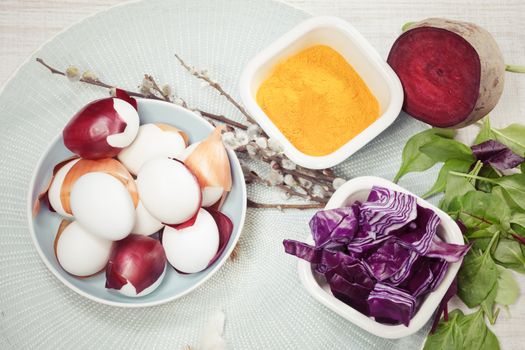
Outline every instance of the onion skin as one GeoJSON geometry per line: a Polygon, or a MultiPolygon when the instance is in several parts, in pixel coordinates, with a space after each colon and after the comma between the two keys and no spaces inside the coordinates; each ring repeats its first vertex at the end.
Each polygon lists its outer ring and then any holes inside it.
{"type": "Polygon", "coordinates": [[[71,190],[75,182],[82,176],[90,172],[103,172],[113,176],[123,183],[132,197],[133,203],[136,209],[138,202],[138,191],[134,179],[124,166],[118,161],[112,158],[106,158],[95,160],[81,159],[70,169],[63,182],[60,195],[63,209],[68,213],[71,214],[70,197],[71,190]]]}
{"type": "MultiPolygon", "coordinates": [[[[114,98],[106,98],[94,101],[88,104],[75,114],[63,130],[63,138],[65,146],[74,153],[85,159],[97,159],[117,156],[122,148],[111,146],[108,142],[107,137],[113,135],[123,133],[127,125],[126,121],[117,111],[114,106],[114,98]]],[[[136,101],[122,91],[117,91],[117,98],[130,104],[136,109],[136,101]]]]}
{"type": "Polygon", "coordinates": [[[135,288],[137,295],[145,289],[154,284],[163,274],[166,267],[167,261],[165,253],[161,243],[157,240],[150,237],[135,234],[131,234],[122,240],[116,242],[106,269],[106,288],[119,290],[129,281],[135,288]]]}
{"type": "Polygon", "coordinates": [[[218,250],[216,254],[210,261],[208,267],[212,265],[216,261],[217,261],[222,254],[226,248],[231,237],[233,230],[233,224],[231,220],[227,216],[221,212],[217,210],[206,208],[206,209],[211,215],[215,221],[217,225],[219,233],[219,246],[218,250]]]}

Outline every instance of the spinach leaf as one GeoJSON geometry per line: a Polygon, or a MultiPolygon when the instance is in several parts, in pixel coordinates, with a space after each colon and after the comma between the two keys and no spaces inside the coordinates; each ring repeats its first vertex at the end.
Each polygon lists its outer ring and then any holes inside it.
{"type": "Polygon", "coordinates": [[[464,172],[468,171],[472,163],[471,161],[459,159],[448,159],[444,164],[439,173],[436,181],[430,190],[421,197],[427,198],[441,192],[445,191],[448,177],[450,171],[464,172]]]}
{"type": "Polygon", "coordinates": [[[495,324],[497,317],[499,313],[499,309],[495,312],[494,313],[495,305],[495,301],[497,294],[498,288],[498,283],[496,283],[491,290],[485,299],[481,304],[481,308],[484,312],[488,319],[491,324],[495,324]]]}
{"type": "Polygon", "coordinates": [[[512,239],[500,239],[500,240],[494,251],[493,255],[494,259],[498,264],[511,269],[517,272],[521,273],[525,273],[525,259],[520,243],[512,239]]]}
{"type": "Polygon", "coordinates": [[[495,241],[499,236],[495,234],[484,253],[482,253],[472,250],[466,255],[458,274],[458,295],[463,302],[470,308],[472,308],[479,305],[488,298],[490,293],[497,283],[498,272],[494,261],[491,256],[490,250],[495,241]]]}
{"type": "Polygon", "coordinates": [[[519,286],[513,275],[511,271],[501,266],[497,266],[498,272],[498,288],[496,297],[495,302],[502,305],[510,305],[515,303],[520,293],[519,286]]]}
{"type": "Polygon", "coordinates": [[[457,349],[493,350],[499,349],[499,342],[494,334],[486,325],[483,315],[483,312],[480,308],[477,312],[459,317],[457,322],[463,334],[463,342],[462,347],[457,349]]]}
{"type": "Polygon", "coordinates": [[[503,189],[516,204],[525,211],[525,174],[513,174],[515,175],[506,176],[491,180],[492,181],[502,187],[503,189]]]}
{"type": "Polygon", "coordinates": [[[508,227],[508,222],[510,218],[510,210],[506,204],[500,197],[491,194],[478,191],[470,191],[448,205],[448,212],[452,214],[463,222],[467,229],[476,231],[484,229],[494,225],[499,225],[508,227]]]}
{"type": "Polygon", "coordinates": [[[462,330],[458,324],[459,318],[463,316],[463,313],[459,310],[453,310],[449,315],[449,320],[446,322],[441,320],[435,333],[429,335],[426,340],[423,350],[440,350],[463,349],[464,338],[462,330]]]}
{"type": "Polygon", "coordinates": [[[467,161],[471,163],[475,161],[471,148],[458,141],[451,139],[439,138],[433,142],[427,143],[420,147],[420,151],[433,160],[437,162],[445,162],[451,159],[459,159],[467,161]]]}
{"type": "Polygon", "coordinates": [[[492,132],[497,140],[504,144],[518,154],[522,156],[525,154],[525,126],[518,124],[512,124],[503,129],[492,129],[492,132]]]}
{"type": "Polygon", "coordinates": [[[432,128],[419,133],[411,137],[407,142],[403,150],[402,157],[402,163],[400,168],[394,179],[394,182],[398,182],[401,177],[411,172],[417,172],[426,170],[436,164],[437,162],[420,151],[420,148],[426,144],[434,142],[443,138],[451,138],[455,135],[455,130],[446,129],[432,128]]]}
{"type": "Polygon", "coordinates": [[[510,227],[517,233],[522,236],[525,236],[525,213],[517,212],[512,215],[510,219],[510,227]]]}
{"type": "Polygon", "coordinates": [[[493,139],[497,138],[496,137],[491,128],[489,117],[488,116],[483,119],[483,123],[479,133],[478,134],[474,142],[474,145],[476,145],[489,140],[493,139]]]}
{"type": "Polygon", "coordinates": [[[455,198],[460,197],[464,195],[469,192],[476,190],[466,177],[454,175],[451,171],[447,177],[445,189],[445,194],[440,203],[440,208],[447,212],[450,204],[455,198]]]}

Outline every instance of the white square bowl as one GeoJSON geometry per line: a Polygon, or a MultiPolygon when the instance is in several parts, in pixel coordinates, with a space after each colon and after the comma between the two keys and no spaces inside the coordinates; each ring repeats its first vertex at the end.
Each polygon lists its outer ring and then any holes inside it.
{"type": "MultiPolygon", "coordinates": [[[[356,310],[333,296],[327,283],[321,276],[315,275],[309,262],[300,259],[298,267],[299,276],[303,285],[312,296],[331,310],[365,330],[380,337],[393,339],[408,336],[420,330],[433,315],[454,279],[461,265],[462,260],[450,264],[441,284],[432,292],[427,295],[420,308],[411,320],[409,326],[399,325],[389,325],[380,323],[356,310]]],[[[385,179],[369,176],[365,176],[352,179],[340,187],[333,195],[327,204],[325,209],[333,209],[352,204],[356,201],[365,201],[373,186],[384,187],[395,191],[407,193],[415,197],[420,206],[431,209],[438,215],[441,221],[437,233],[445,242],[456,244],[464,244],[463,238],[460,228],[450,216],[435,206],[397,185],[385,179]]],[[[305,243],[314,244],[310,234],[305,243]]]]}
{"type": "MultiPolygon", "coordinates": [[[[399,114],[403,103],[403,90],[399,79],[395,73],[361,34],[351,25],[343,20],[336,17],[314,17],[301,23],[278,39],[254,57],[247,65],[241,75],[240,82],[240,94],[245,107],[267,134],[281,143],[287,156],[296,163],[306,168],[319,169],[331,167],[345,160],[377,136],[391,124],[392,124],[399,114]],[[378,101],[380,106],[380,117],[360,133],[337,150],[325,156],[312,156],[299,151],[282,133],[260,107],[256,101],[256,96],[258,89],[262,83],[271,73],[273,69],[277,64],[303,50],[314,45],[327,45],[340,53],[359,74],[378,101]]],[[[319,123],[330,123],[329,119],[324,121],[320,115],[319,123]]]]}

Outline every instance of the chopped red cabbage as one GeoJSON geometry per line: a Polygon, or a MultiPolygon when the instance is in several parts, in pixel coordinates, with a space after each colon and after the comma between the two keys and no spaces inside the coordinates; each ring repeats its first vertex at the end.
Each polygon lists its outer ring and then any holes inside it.
{"type": "Polygon", "coordinates": [[[515,153],[505,145],[496,140],[489,140],[471,147],[474,156],[479,160],[486,164],[490,165],[501,172],[505,170],[512,169],[516,167],[525,161],[525,159],[519,155],[515,153]]]}
{"type": "Polygon", "coordinates": [[[316,246],[321,246],[330,242],[347,243],[351,241],[358,229],[359,203],[355,203],[350,207],[344,207],[335,209],[318,211],[310,221],[310,226],[313,238],[315,242],[316,246]]]}
{"type": "Polygon", "coordinates": [[[400,244],[404,245],[411,249],[416,250],[419,254],[424,255],[430,248],[440,222],[440,218],[433,210],[417,205],[417,216],[415,220],[403,228],[398,236],[400,244]]]}
{"type": "Polygon", "coordinates": [[[356,202],[350,207],[319,211],[310,222],[310,226],[314,240],[315,246],[292,240],[283,241],[286,252],[310,262],[315,272],[324,276],[327,281],[334,296],[364,314],[375,318],[378,323],[407,325],[424,300],[426,295],[436,289],[441,283],[448,268],[448,263],[459,261],[466,253],[471,246],[450,244],[442,241],[436,234],[440,221],[439,216],[430,209],[419,206],[413,196],[384,188],[374,187],[365,203],[356,202]]]}
{"type": "Polygon", "coordinates": [[[378,282],[370,293],[368,297],[369,314],[374,317],[396,321],[405,325],[408,326],[412,317],[415,312],[416,301],[414,297],[401,289],[378,282]]]}
{"type": "Polygon", "coordinates": [[[411,251],[408,259],[405,260],[404,263],[398,272],[389,278],[389,280],[390,284],[397,285],[401,283],[407,279],[410,274],[412,268],[414,264],[420,257],[416,251],[411,251]]]}
{"type": "Polygon", "coordinates": [[[436,235],[433,240],[430,248],[425,255],[427,257],[441,258],[448,262],[456,262],[460,260],[468,251],[470,249],[470,245],[458,245],[444,242],[436,235]]]}
{"type": "Polygon", "coordinates": [[[405,193],[392,191],[390,189],[374,186],[371,191],[366,202],[362,203],[360,210],[360,218],[359,223],[363,232],[373,239],[380,238],[404,226],[409,222],[415,219],[417,214],[416,201],[415,197],[405,193]]]}
{"type": "Polygon", "coordinates": [[[339,274],[334,274],[329,281],[331,291],[334,296],[345,303],[349,305],[360,312],[368,316],[369,314],[368,299],[371,289],[364,286],[362,284],[350,282],[339,274]]]}
{"type": "Polygon", "coordinates": [[[379,248],[368,257],[364,261],[371,274],[379,281],[386,280],[398,272],[406,263],[410,256],[410,251],[403,247],[393,239],[389,239],[379,248]]]}

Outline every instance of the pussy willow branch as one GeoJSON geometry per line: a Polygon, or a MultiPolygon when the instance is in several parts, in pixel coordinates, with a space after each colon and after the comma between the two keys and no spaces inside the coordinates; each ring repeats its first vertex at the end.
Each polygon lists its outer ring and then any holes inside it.
{"type": "Polygon", "coordinates": [[[203,80],[216,90],[223,96],[243,114],[247,119],[250,123],[255,123],[254,119],[251,116],[245,109],[245,108],[238,103],[230,94],[223,89],[221,85],[214,81],[210,79],[207,75],[203,74],[199,71],[198,71],[193,67],[189,65],[177,54],[175,54],[175,58],[178,60],[182,67],[183,67],[190,73],[199,79],[203,80]]]}
{"type": "MultiPolygon", "coordinates": [[[[204,116],[211,119],[227,124],[240,129],[247,130],[247,126],[243,124],[230,119],[224,116],[204,111],[194,108],[190,108],[186,106],[182,106],[185,108],[194,111],[198,112],[204,116]]],[[[98,80],[88,79],[81,78],[79,81],[83,83],[100,87],[108,89],[112,89],[118,87],[98,80]]],[[[124,89],[119,88],[131,96],[136,97],[152,99],[161,100],[165,100],[153,94],[145,94],[124,89]]],[[[53,74],[61,75],[65,77],[66,73],[53,67],[48,64],[41,58],[37,58],[36,61],[45,67],[53,74]]]]}
{"type": "Polygon", "coordinates": [[[248,199],[247,203],[248,207],[254,208],[269,209],[303,209],[301,210],[308,209],[316,209],[323,208],[326,206],[322,203],[300,204],[276,204],[258,203],[248,199]]]}

